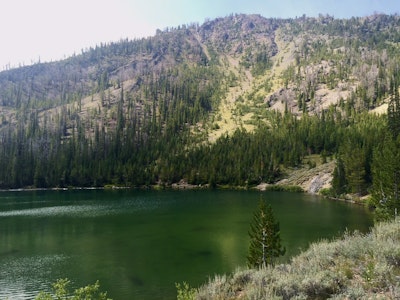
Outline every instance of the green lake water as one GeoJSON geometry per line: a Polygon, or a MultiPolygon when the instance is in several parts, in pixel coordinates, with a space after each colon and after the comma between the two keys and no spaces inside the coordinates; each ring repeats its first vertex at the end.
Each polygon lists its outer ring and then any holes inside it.
{"type": "Polygon", "coordinates": [[[261,195],[269,201],[280,224],[282,241],[288,252],[281,262],[289,261],[290,257],[307,248],[310,243],[325,238],[332,238],[341,234],[347,229],[366,232],[372,224],[371,214],[362,207],[327,200],[306,194],[269,192],[263,193],[246,191],[147,191],[125,190],[113,191],[93,190],[70,191],[0,192],[0,299],[32,299],[38,290],[49,290],[50,284],[59,278],[70,278],[72,289],[99,281],[102,289],[108,291],[108,297],[115,299],[174,299],[176,295],[175,283],[186,281],[192,286],[197,286],[208,281],[209,276],[231,272],[240,266],[246,266],[249,226],[261,195]]]}

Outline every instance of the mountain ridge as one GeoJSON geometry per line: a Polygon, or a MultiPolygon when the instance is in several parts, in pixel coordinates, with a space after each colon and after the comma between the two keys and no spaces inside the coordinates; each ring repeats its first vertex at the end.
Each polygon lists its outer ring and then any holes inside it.
{"type": "MultiPolygon", "coordinates": [[[[288,41],[288,36],[281,33],[289,24],[303,18],[283,20],[263,18],[259,15],[232,15],[228,17],[207,21],[201,26],[195,25],[159,32],[154,36],[146,39],[132,41],[125,40],[107,45],[103,44],[80,54],[57,62],[41,63],[34,65],[0,72],[0,87],[2,91],[17,88],[6,86],[24,80],[31,81],[31,92],[24,86],[15,99],[16,104],[3,92],[0,99],[3,107],[14,105],[18,107],[21,96],[29,99],[36,90],[43,96],[52,100],[54,106],[65,101],[66,94],[78,94],[76,98],[80,96],[92,96],[96,90],[95,83],[86,80],[91,78],[96,79],[100,85],[103,76],[107,75],[109,80],[108,85],[126,82],[127,88],[133,88],[132,81],[139,76],[142,69],[150,68],[153,72],[173,65],[189,55],[184,55],[179,51],[167,51],[168,47],[174,50],[177,43],[186,44],[187,49],[191,47],[197,52],[190,56],[189,61],[194,62],[201,60],[210,59],[209,48],[224,53],[220,59],[224,58],[233,63],[227,65],[227,69],[234,68],[238,69],[240,63],[244,64],[249,57],[243,57],[242,53],[253,47],[255,42],[257,46],[266,48],[267,56],[273,59],[279,56],[283,64],[287,66],[292,64],[294,60],[299,58],[293,57],[300,46],[301,36],[296,40],[288,41]],[[152,43],[156,44],[156,51],[151,55],[145,51],[145,47],[151,47],[152,43]],[[115,48],[116,56],[110,58],[104,53],[109,49],[115,48]],[[279,50],[276,41],[276,34],[281,34],[280,40],[281,46],[279,50]],[[34,86],[38,82],[45,82],[38,87],[34,86]],[[88,65],[87,59],[93,63],[88,65]],[[239,31],[233,30],[239,26],[239,31]],[[174,40],[169,38],[174,34],[174,40]],[[79,67],[72,67],[75,63],[79,67]],[[173,52],[174,58],[170,57],[173,52]]],[[[282,98],[282,83],[276,84],[275,88],[267,101],[270,106],[278,105],[276,100],[282,98]]],[[[273,80],[275,75],[279,78],[282,68],[276,60],[271,71],[273,80]]],[[[331,16],[321,17],[318,25],[335,21],[331,16]]],[[[364,18],[372,23],[376,19],[388,16],[376,15],[364,18]]],[[[321,61],[326,65],[317,65],[316,67],[328,68],[328,62],[321,61]]],[[[303,73],[315,73],[315,70],[302,70],[303,73]]],[[[67,102],[74,101],[73,96],[69,95],[67,102]]],[[[347,98],[349,92],[337,96],[347,98]]],[[[247,76],[247,80],[251,81],[255,79],[247,76]]],[[[318,18],[308,18],[308,20],[318,20],[318,18]]],[[[325,97],[322,90],[320,98],[325,97]]],[[[330,103],[338,102],[338,98],[330,103]]]]}
{"type": "MultiPolygon", "coordinates": [[[[339,19],[322,15],[316,18],[268,19],[261,16],[240,14],[209,20],[202,24],[184,25],[158,32],[153,37],[100,45],[59,62],[43,63],[0,72],[0,134],[5,142],[4,155],[13,161],[17,147],[12,140],[32,143],[20,147],[34,153],[46,143],[45,150],[39,157],[54,151],[66,151],[64,143],[78,152],[85,148],[88,156],[99,155],[98,159],[107,160],[114,156],[122,164],[131,163],[130,149],[141,152],[147,145],[161,149],[157,142],[167,138],[166,145],[176,139],[187,146],[172,150],[184,160],[190,151],[205,151],[201,146],[216,144],[234,137],[237,132],[245,132],[257,135],[261,129],[275,130],[281,121],[276,113],[284,115],[288,113],[298,119],[308,115],[323,119],[327,113],[334,123],[364,112],[383,112],[393,93],[393,86],[398,74],[396,61],[399,56],[400,16],[376,15],[363,18],[339,19]],[[101,155],[97,149],[109,149],[101,155]]],[[[185,176],[194,182],[209,182],[208,175],[193,171],[188,174],[169,174],[175,168],[170,166],[172,159],[155,149],[154,158],[145,169],[158,173],[168,173],[166,182],[177,182],[185,176]]],[[[297,146],[282,151],[299,151],[299,157],[319,152],[328,146],[297,146]]],[[[290,157],[275,159],[272,154],[270,163],[264,162],[256,167],[264,173],[266,164],[277,177],[278,165],[290,157]]],[[[79,170],[70,171],[62,181],[77,185],[82,180],[71,180],[79,170]]],[[[118,175],[110,181],[120,182],[133,175],[118,175]]],[[[153,175],[146,180],[153,183],[166,180],[153,175]]],[[[27,177],[34,177],[35,172],[42,173],[36,161],[34,169],[27,177]]],[[[301,159],[292,157],[291,164],[298,164],[301,159]]],[[[99,181],[103,184],[110,180],[107,176],[99,181]]],[[[17,164],[4,170],[15,170],[17,164]]],[[[260,180],[273,180],[263,175],[260,180]]],[[[55,180],[51,185],[64,185],[55,180]]],[[[49,185],[48,179],[43,179],[45,186],[49,185]]],[[[336,146],[327,152],[338,151],[336,146]]],[[[284,122],[294,122],[285,117],[284,122]]]]}

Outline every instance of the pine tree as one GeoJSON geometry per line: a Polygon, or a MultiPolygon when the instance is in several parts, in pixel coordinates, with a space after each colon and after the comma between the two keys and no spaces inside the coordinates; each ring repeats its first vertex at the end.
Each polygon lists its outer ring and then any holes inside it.
{"type": "Polygon", "coordinates": [[[346,186],[347,182],[346,181],[345,168],[343,162],[343,161],[340,156],[337,159],[336,166],[333,173],[332,185],[332,189],[335,196],[338,196],[346,192],[346,186]]]}
{"type": "Polygon", "coordinates": [[[375,149],[372,166],[373,184],[371,193],[374,206],[376,207],[375,215],[377,220],[393,218],[397,216],[400,212],[400,153],[399,149],[400,145],[400,138],[394,140],[390,137],[388,137],[383,144],[379,146],[375,149]]]}
{"type": "Polygon", "coordinates": [[[376,148],[373,156],[372,169],[373,183],[371,192],[372,196],[372,202],[376,209],[375,216],[377,220],[388,219],[397,216],[400,212],[400,126],[400,99],[398,85],[393,83],[393,95],[389,102],[387,113],[387,124],[390,135],[387,135],[383,143],[376,148]]]}
{"type": "Polygon", "coordinates": [[[394,139],[396,139],[400,134],[400,97],[398,87],[396,84],[393,91],[393,94],[390,99],[388,106],[387,114],[388,118],[388,125],[389,129],[392,134],[394,139]]]}
{"type": "Polygon", "coordinates": [[[271,205],[267,205],[265,201],[261,198],[259,204],[258,210],[254,212],[253,222],[251,225],[249,234],[250,240],[249,254],[247,258],[248,264],[249,267],[258,268],[273,264],[275,258],[285,254],[285,248],[281,245],[280,230],[279,223],[275,221],[271,205]]]}
{"type": "Polygon", "coordinates": [[[346,177],[346,181],[348,185],[348,192],[355,193],[361,196],[361,195],[365,194],[367,186],[366,181],[366,155],[365,150],[362,145],[353,138],[345,141],[341,148],[340,152],[341,158],[342,156],[346,177]]]}

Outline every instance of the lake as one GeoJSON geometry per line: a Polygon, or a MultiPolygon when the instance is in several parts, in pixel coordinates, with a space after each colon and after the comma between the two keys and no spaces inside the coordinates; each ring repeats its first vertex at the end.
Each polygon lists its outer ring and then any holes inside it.
{"type": "Polygon", "coordinates": [[[276,219],[280,222],[282,243],[288,251],[281,261],[286,262],[294,255],[307,248],[310,242],[338,236],[346,230],[367,231],[372,224],[371,214],[363,207],[328,200],[306,194],[275,192],[193,190],[189,191],[97,190],[70,190],[66,191],[38,191],[0,192],[0,299],[32,299],[38,290],[49,290],[50,284],[59,278],[71,279],[71,287],[75,288],[100,281],[101,290],[108,292],[108,296],[116,300],[125,299],[174,299],[176,295],[175,283],[187,282],[195,287],[208,281],[209,276],[231,272],[240,266],[245,267],[249,241],[248,230],[260,198],[264,198],[272,205],[276,219]]]}

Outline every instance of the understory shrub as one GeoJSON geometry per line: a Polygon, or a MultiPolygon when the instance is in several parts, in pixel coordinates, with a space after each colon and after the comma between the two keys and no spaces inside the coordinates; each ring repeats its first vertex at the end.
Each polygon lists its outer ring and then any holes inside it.
{"type": "Polygon", "coordinates": [[[391,222],[377,223],[368,234],[346,232],[342,237],[332,241],[322,241],[311,244],[308,250],[293,258],[289,263],[258,269],[239,270],[230,276],[217,276],[207,284],[199,288],[196,295],[196,299],[346,299],[400,299],[400,217],[391,222]]]}

